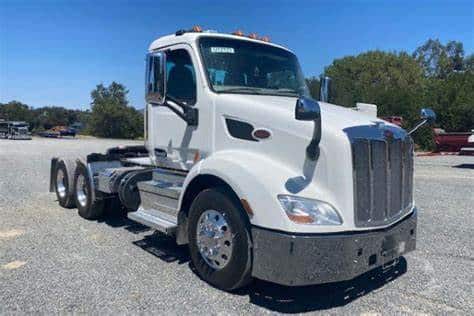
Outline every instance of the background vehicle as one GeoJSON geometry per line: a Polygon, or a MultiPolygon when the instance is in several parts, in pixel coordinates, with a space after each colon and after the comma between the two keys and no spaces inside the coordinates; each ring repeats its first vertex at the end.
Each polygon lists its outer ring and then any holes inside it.
{"type": "Polygon", "coordinates": [[[49,137],[56,138],[60,137],[69,136],[75,137],[76,135],[76,129],[65,126],[56,126],[48,130],[41,132],[37,134],[43,137],[49,137]]]}
{"type": "Polygon", "coordinates": [[[200,277],[220,289],[231,290],[244,286],[254,277],[287,285],[301,285],[346,280],[377,267],[391,265],[402,255],[415,249],[417,214],[413,199],[413,143],[410,134],[423,124],[435,120],[432,110],[422,109],[423,121],[410,132],[367,114],[327,103],[329,80],[323,79],[320,103],[310,99],[297,58],[290,50],[252,34],[246,37],[240,31],[230,35],[203,31],[197,27],[155,40],[150,46],[146,66],[145,146],[111,148],[104,154],[96,153],[74,160],[52,158],[50,190],[55,191],[60,204],[65,207],[77,207],[80,215],[87,219],[98,219],[107,204],[118,202],[127,210],[129,218],[176,238],[177,244],[188,244],[192,260],[200,277]]]}
{"type": "Polygon", "coordinates": [[[466,148],[473,147],[474,149],[474,144],[469,143],[469,137],[474,134],[471,132],[446,132],[442,129],[438,128],[434,128],[434,137],[436,145],[436,151],[460,152],[462,148],[466,148]]]}
{"type": "Polygon", "coordinates": [[[28,129],[29,126],[28,123],[21,121],[0,121],[0,138],[17,139],[27,140],[31,139],[31,136],[28,129]]]}

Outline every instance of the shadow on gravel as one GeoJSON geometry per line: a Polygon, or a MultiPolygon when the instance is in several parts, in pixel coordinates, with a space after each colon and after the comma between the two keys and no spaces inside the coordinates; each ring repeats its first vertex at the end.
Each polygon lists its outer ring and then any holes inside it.
{"type": "Polygon", "coordinates": [[[474,169],[474,164],[466,163],[462,164],[461,164],[453,166],[453,168],[468,169],[474,169]]]}
{"type": "MultiPolygon", "coordinates": [[[[310,286],[288,287],[260,280],[256,280],[247,287],[231,293],[235,295],[248,296],[251,303],[272,311],[284,313],[298,313],[322,310],[343,306],[379,288],[401,276],[407,271],[407,263],[405,258],[401,257],[398,264],[386,270],[379,268],[368,272],[349,281],[310,286]]],[[[173,238],[155,231],[139,240],[132,243],[160,259],[166,262],[188,263],[192,271],[197,273],[191,263],[187,246],[178,246],[173,238]]],[[[118,212],[108,212],[102,221],[112,227],[122,227],[131,232],[138,233],[152,230],[145,226],[130,220],[118,212]]]]}
{"type": "Polygon", "coordinates": [[[120,206],[112,204],[106,206],[105,213],[102,219],[98,220],[98,222],[103,223],[115,228],[121,227],[132,233],[136,234],[149,231],[152,231],[152,229],[146,226],[131,220],[126,217],[126,212],[120,209],[120,206]]]}
{"type": "Polygon", "coordinates": [[[177,245],[175,239],[160,233],[146,226],[128,219],[125,211],[117,211],[121,208],[116,205],[111,205],[106,208],[106,215],[99,221],[115,228],[123,228],[135,234],[146,232],[153,232],[153,233],[144,237],[143,239],[133,242],[133,244],[141,248],[151,254],[166,262],[173,262],[177,261],[180,264],[185,263],[190,261],[187,246],[181,246],[177,245]]]}
{"type": "Polygon", "coordinates": [[[146,236],[141,240],[132,243],[141,248],[151,254],[166,262],[176,262],[179,264],[188,263],[190,260],[189,254],[187,246],[181,246],[177,245],[175,239],[171,237],[162,234],[158,232],[153,233],[153,234],[146,236]]]}
{"type": "Polygon", "coordinates": [[[284,313],[299,313],[313,311],[324,310],[345,305],[381,287],[402,275],[407,271],[407,261],[402,257],[397,265],[385,271],[378,269],[368,272],[351,280],[342,282],[311,286],[295,287],[287,287],[259,280],[256,280],[251,286],[234,293],[238,295],[248,295],[250,299],[250,303],[269,309],[269,310],[284,313]]]}

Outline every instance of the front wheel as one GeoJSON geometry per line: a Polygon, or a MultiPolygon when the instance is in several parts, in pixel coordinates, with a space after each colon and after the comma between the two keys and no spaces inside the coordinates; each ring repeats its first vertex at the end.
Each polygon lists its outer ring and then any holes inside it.
{"type": "Polygon", "coordinates": [[[102,216],[104,209],[104,201],[96,196],[96,195],[91,184],[91,180],[88,171],[86,167],[82,162],[78,162],[75,173],[74,180],[74,193],[76,206],[77,206],[79,215],[83,218],[91,220],[100,218],[102,216]]]}
{"type": "Polygon", "coordinates": [[[220,188],[202,190],[193,202],[190,209],[188,236],[191,259],[199,275],[207,282],[220,289],[230,291],[247,285],[251,280],[251,242],[248,222],[240,205],[227,190],[220,188]]]}

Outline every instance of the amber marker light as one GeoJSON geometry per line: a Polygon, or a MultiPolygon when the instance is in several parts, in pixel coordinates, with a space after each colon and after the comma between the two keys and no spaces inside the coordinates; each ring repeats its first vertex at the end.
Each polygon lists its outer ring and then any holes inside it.
{"type": "Polygon", "coordinates": [[[249,38],[254,39],[258,39],[258,35],[255,33],[250,33],[248,36],[249,38]]]}
{"type": "Polygon", "coordinates": [[[238,36],[244,36],[244,34],[241,30],[237,30],[235,31],[231,34],[238,36]]]}
{"type": "Polygon", "coordinates": [[[192,31],[195,32],[202,32],[202,28],[198,25],[194,25],[196,26],[193,26],[192,31]]]}

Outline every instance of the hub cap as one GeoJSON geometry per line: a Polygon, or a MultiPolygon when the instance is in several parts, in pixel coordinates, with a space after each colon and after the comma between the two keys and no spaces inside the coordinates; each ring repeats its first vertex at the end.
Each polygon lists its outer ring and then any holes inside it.
{"type": "Polygon", "coordinates": [[[83,175],[79,175],[77,179],[77,183],[76,192],[77,199],[79,203],[82,207],[85,207],[87,203],[87,188],[85,178],[83,175]]]}
{"type": "Polygon", "coordinates": [[[61,198],[64,198],[66,195],[66,190],[64,173],[62,169],[58,169],[57,174],[56,183],[56,187],[58,194],[61,198]]]}
{"type": "Polygon", "coordinates": [[[233,246],[232,233],[231,228],[222,213],[212,210],[206,210],[201,215],[198,221],[197,234],[196,238],[199,251],[201,255],[208,265],[217,270],[219,270],[225,267],[231,259],[233,246]]]}

